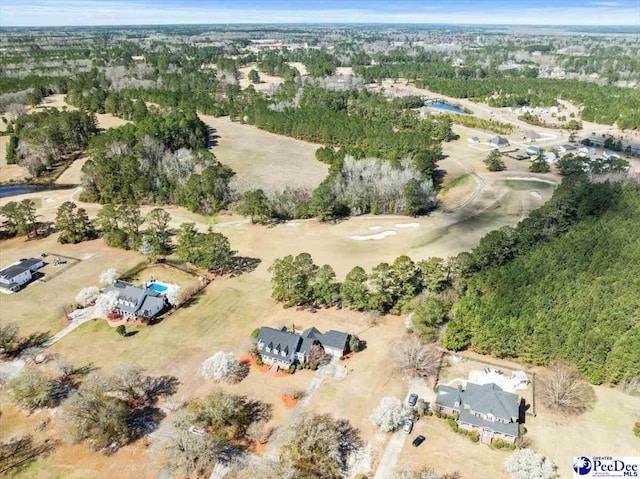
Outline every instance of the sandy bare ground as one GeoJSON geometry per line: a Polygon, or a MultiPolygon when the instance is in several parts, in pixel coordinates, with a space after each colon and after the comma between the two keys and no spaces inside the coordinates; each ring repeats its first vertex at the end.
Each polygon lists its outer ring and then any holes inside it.
{"type": "Polygon", "coordinates": [[[212,149],[218,160],[232,168],[237,174],[237,181],[241,189],[247,189],[261,187],[271,187],[282,189],[287,186],[296,187],[314,188],[327,176],[328,166],[316,160],[314,155],[318,145],[277,135],[260,130],[252,126],[231,122],[227,117],[217,118],[207,115],[200,115],[201,119],[209,126],[215,129],[214,134],[218,136],[216,145],[212,149]]]}
{"type": "Polygon", "coordinates": [[[283,78],[276,76],[269,75],[269,74],[260,70],[254,62],[244,67],[238,69],[240,74],[239,83],[241,88],[244,89],[252,84],[256,91],[268,93],[274,93],[278,86],[284,82],[283,78]],[[260,76],[261,82],[256,85],[249,81],[248,76],[249,72],[254,69],[257,70],[260,76]]]}
{"type": "Polygon", "coordinates": [[[308,72],[305,65],[303,63],[299,62],[288,62],[289,66],[298,70],[302,76],[308,75],[308,72]]]}
{"type": "Polygon", "coordinates": [[[57,179],[56,182],[58,184],[73,185],[78,185],[81,183],[82,173],[82,168],[86,162],[90,158],[84,157],[74,161],[57,179]]]}

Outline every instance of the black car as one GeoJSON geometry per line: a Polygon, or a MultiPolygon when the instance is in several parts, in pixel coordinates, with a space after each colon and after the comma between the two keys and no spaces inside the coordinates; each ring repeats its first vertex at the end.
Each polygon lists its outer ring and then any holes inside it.
{"type": "Polygon", "coordinates": [[[419,435],[413,440],[412,444],[414,447],[418,447],[419,446],[425,441],[425,437],[423,435],[419,435]]]}
{"type": "Polygon", "coordinates": [[[410,407],[414,407],[416,404],[418,399],[418,395],[414,393],[411,393],[408,399],[408,404],[410,407]]]}

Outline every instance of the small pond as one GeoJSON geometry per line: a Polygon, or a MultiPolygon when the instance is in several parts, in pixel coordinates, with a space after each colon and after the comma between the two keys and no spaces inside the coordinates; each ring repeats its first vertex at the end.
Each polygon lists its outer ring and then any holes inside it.
{"type": "Polygon", "coordinates": [[[432,102],[427,104],[428,107],[436,108],[439,109],[449,111],[460,114],[468,114],[465,110],[455,106],[447,104],[448,103],[439,102],[435,101],[437,102],[432,102]]]}

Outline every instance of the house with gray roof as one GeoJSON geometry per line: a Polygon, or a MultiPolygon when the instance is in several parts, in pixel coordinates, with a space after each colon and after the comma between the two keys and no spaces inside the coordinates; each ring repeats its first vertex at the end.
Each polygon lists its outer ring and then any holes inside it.
{"type": "Polygon", "coordinates": [[[130,283],[119,280],[117,280],[103,292],[107,294],[112,293],[116,293],[116,303],[115,310],[122,316],[128,319],[136,319],[139,317],[145,317],[151,320],[159,314],[167,305],[166,298],[157,291],[150,288],[137,287],[130,283]]]}
{"type": "Polygon", "coordinates": [[[497,136],[489,140],[488,144],[497,148],[501,148],[504,147],[509,146],[510,143],[508,139],[505,138],[500,136],[497,136]]]}
{"type": "Polygon", "coordinates": [[[478,431],[480,440],[485,443],[490,444],[493,439],[500,439],[511,443],[515,442],[519,434],[519,415],[520,402],[517,394],[506,392],[494,383],[479,385],[468,381],[465,388],[461,386],[455,387],[439,385],[434,410],[450,415],[457,415],[457,424],[461,429],[478,431]]]}
{"type": "Polygon", "coordinates": [[[0,270],[0,292],[7,293],[12,293],[19,290],[33,279],[33,273],[44,266],[44,262],[40,259],[36,258],[29,258],[27,259],[22,259],[0,270]]]}
{"type": "Polygon", "coordinates": [[[333,330],[322,333],[314,327],[307,329],[301,334],[289,330],[285,327],[278,329],[267,327],[261,327],[257,339],[257,348],[261,355],[264,362],[268,364],[274,364],[287,369],[293,364],[307,362],[310,351],[314,344],[319,344],[324,349],[325,353],[337,357],[344,356],[348,351],[349,334],[333,330]]]}

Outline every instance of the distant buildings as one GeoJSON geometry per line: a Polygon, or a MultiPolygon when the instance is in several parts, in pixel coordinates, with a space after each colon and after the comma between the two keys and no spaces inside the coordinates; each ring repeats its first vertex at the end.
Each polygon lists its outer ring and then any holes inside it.
{"type": "Polygon", "coordinates": [[[542,136],[536,132],[532,130],[527,130],[523,132],[523,136],[522,137],[524,141],[533,142],[539,140],[542,136]]]}
{"type": "Polygon", "coordinates": [[[557,147],[556,150],[560,153],[567,153],[571,151],[577,150],[578,147],[575,145],[569,144],[565,144],[557,147]]]}
{"type": "Polygon", "coordinates": [[[540,147],[533,146],[529,146],[531,147],[526,148],[525,153],[532,156],[538,155],[539,153],[544,152],[544,149],[540,147]]]}
{"type": "Polygon", "coordinates": [[[42,260],[35,258],[31,258],[27,259],[23,259],[6,267],[0,271],[0,292],[7,293],[12,293],[21,289],[21,287],[30,282],[33,278],[33,273],[44,266],[44,262],[42,260]]]}
{"type": "Polygon", "coordinates": [[[497,148],[501,148],[504,147],[509,146],[510,143],[508,139],[505,138],[500,136],[496,136],[489,141],[489,145],[493,146],[497,148]]]}
{"type": "Polygon", "coordinates": [[[468,143],[471,144],[480,144],[480,139],[477,137],[471,137],[468,139],[468,143]]]}

